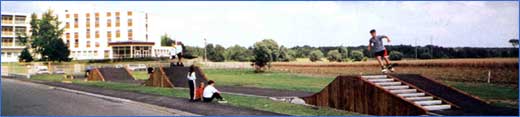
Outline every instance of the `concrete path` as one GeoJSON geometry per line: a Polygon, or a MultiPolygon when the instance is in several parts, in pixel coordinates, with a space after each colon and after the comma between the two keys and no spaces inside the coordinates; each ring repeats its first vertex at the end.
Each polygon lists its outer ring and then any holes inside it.
{"type": "Polygon", "coordinates": [[[1,116],[46,116],[50,115],[57,116],[88,115],[120,115],[133,116],[156,115],[194,115],[192,114],[188,114],[177,110],[166,109],[141,103],[110,98],[104,98],[69,92],[71,91],[58,90],[54,88],[44,85],[10,79],[2,78],[2,107],[1,116]]]}

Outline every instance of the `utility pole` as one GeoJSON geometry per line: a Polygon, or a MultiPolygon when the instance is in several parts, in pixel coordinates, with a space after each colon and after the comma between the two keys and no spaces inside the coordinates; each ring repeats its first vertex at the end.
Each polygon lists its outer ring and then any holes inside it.
{"type": "Polygon", "coordinates": [[[207,45],[207,40],[208,39],[204,38],[204,47],[203,45],[204,49],[204,54],[203,61],[206,62],[207,56],[207,47],[206,49],[207,45]]]}
{"type": "Polygon", "coordinates": [[[417,42],[417,38],[415,41],[415,59],[419,58],[418,57],[418,52],[417,54],[418,50],[417,52],[418,47],[417,42]]]}

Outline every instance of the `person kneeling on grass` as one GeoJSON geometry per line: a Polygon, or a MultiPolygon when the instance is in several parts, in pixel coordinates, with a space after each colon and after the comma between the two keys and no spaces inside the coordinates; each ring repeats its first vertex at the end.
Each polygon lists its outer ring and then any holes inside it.
{"type": "Polygon", "coordinates": [[[203,101],[206,102],[210,102],[215,98],[217,98],[217,102],[220,103],[227,103],[227,101],[225,101],[222,97],[220,93],[214,86],[215,82],[213,80],[209,80],[207,84],[209,85],[205,87],[203,93],[203,101]]]}

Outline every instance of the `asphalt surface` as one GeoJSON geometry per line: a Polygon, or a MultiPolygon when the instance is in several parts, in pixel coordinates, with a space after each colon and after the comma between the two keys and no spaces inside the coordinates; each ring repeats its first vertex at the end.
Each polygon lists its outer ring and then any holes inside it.
{"type": "Polygon", "coordinates": [[[181,114],[163,110],[133,102],[122,101],[102,98],[59,90],[43,85],[19,81],[10,79],[2,78],[2,95],[1,116],[33,115],[37,115],[41,116],[48,115],[124,115],[132,116],[149,115],[181,115],[181,114]]]}

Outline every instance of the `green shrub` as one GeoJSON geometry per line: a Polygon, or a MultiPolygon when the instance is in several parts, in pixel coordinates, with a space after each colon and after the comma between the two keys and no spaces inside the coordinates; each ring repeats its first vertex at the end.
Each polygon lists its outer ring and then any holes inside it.
{"type": "Polygon", "coordinates": [[[341,53],[337,50],[332,50],[328,52],[327,55],[327,59],[331,62],[340,62],[342,61],[342,57],[341,53]]]}
{"type": "Polygon", "coordinates": [[[364,56],[363,52],[359,50],[354,50],[356,51],[352,51],[352,53],[351,58],[355,61],[361,61],[364,57],[364,56]]]}
{"type": "Polygon", "coordinates": [[[402,60],[403,54],[401,52],[397,51],[391,51],[389,57],[390,60],[402,60]]]}
{"type": "Polygon", "coordinates": [[[323,56],[323,53],[319,50],[315,50],[311,52],[309,56],[310,61],[315,62],[316,61],[320,61],[323,56]]]}

